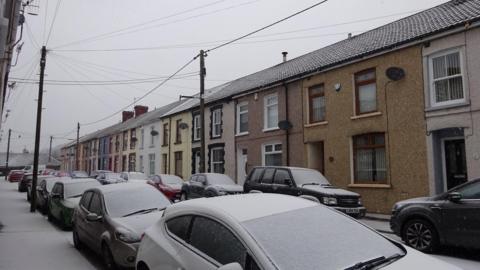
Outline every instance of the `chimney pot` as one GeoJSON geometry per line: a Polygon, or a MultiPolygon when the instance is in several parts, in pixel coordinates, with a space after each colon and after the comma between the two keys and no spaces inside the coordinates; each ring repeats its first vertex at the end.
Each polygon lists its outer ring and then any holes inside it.
{"type": "Polygon", "coordinates": [[[137,117],[147,112],[148,112],[148,108],[147,106],[137,105],[135,106],[134,107],[135,117],[137,117]]]}
{"type": "Polygon", "coordinates": [[[284,51],[283,53],[282,51],[283,58],[283,62],[286,62],[287,60],[287,56],[288,52],[284,51]]]}
{"type": "Polygon", "coordinates": [[[134,112],[132,111],[123,111],[122,114],[122,122],[124,122],[134,117],[134,112]]]}

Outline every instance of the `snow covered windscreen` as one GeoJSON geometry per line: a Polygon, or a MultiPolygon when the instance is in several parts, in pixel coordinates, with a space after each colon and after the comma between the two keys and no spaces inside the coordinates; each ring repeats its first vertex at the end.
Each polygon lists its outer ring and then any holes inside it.
{"type": "Polygon", "coordinates": [[[403,254],[404,251],[375,232],[354,221],[321,205],[291,211],[246,221],[241,223],[253,237],[278,269],[298,270],[317,269],[344,269],[357,263],[381,256],[387,257],[396,254],[403,254]]]}
{"type": "Polygon", "coordinates": [[[208,177],[208,183],[212,185],[233,185],[235,184],[231,178],[226,175],[220,174],[210,174],[206,177],[208,177]]]}
{"type": "Polygon", "coordinates": [[[297,185],[302,186],[303,184],[312,183],[317,183],[320,185],[330,185],[330,184],[326,178],[319,172],[314,170],[308,169],[293,169],[292,167],[291,172],[293,177],[297,185]]]}

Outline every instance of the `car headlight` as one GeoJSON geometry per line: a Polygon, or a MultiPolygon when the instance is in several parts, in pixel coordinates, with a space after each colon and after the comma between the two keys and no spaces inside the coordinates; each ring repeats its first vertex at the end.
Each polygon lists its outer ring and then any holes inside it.
{"type": "Polygon", "coordinates": [[[322,203],[326,205],[336,205],[337,203],[337,199],[332,197],[323,197],[322,199],[322,203]]]}
{"type": "Polygon", "coordinates": [[[127,230],[121,229],[117,229],[117,230],[115,233],[115,237],[119,240],[126,243],[133,243],[140,242],[141,238],[141,236],[139,236],[127,230]]]}
{"type": "Polygon", "coordinates": [[[362,197],[358,198],[358,205],[361,205],[359,206],[363,205],[363,203],[361,198],[362,197]]]}

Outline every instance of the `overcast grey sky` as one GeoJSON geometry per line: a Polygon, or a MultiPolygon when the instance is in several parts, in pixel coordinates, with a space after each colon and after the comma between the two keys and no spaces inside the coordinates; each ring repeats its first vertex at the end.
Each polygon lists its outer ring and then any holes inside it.
{"type": "MultiPolygon", "coordinates": [[[[38,17],[27,15],[23,39],[24,43],[17,66],[13,67],[9,77],[38,80],[40,47],[48,38],[47,49],[46,79],[66,81],[117,81],[115,85],[45,85],[41,148],[48,148],[49,136],[75,138],[76,122],[88,123],[113,113],[138,98],[161,82],[161,76],[168,76],[196,55],[200,49],[206,49],[259,28],[313,4],[319,0],[201,0],[192,1],[156,0],[139,0],[135,1],[117,0],[75,0],[61,1],[56,16],[55,22],[51,28],[58,0],[34,0],[40,5],[38,17]],[[125,84],[127,80],[144,79],[155,78],[153,82],[137,84],[125,84]],[[92,39],[100,35],[115,32],[92,39]]],[[[288,51],[290,59],[346,38],[349,33],[358,34],[384,24],[445,2],[445,0],[329,0],[328,2],[256,35],[210,53],[206,59],[207,75],[206,88],[220,84],[280,63],[282,51],[288,51]]],[[[6,150],[7,133],[9,128],[13,129],[11,148],[16,153],[24,148],[33,149],[38,85],[18,82],[9,95],[5,108],[2,129],[1,152],[6,150]],[[4,119],[8,109],[10,115],[4,119]]],[[[171,81],[137,104],[147,105],[151,110],[176,100],[180,94],[190,95],[199,91],[199,77],[195,75],[171,81]]],[[[94,125],[81,127],[81,136],[120,121],[119,115],[94,125]]],[[[198,71],[199,62],[195,61],[181,73],[189,75],[198,71]]],[[[66,139],[55,138],[54,145],[65,143],[66,139]]]]}

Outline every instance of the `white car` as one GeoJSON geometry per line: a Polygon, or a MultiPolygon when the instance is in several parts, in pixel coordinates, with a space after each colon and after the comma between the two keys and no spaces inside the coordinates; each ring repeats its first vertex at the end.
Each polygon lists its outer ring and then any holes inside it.
{"type": "Polygon", "coordinates": [[[457,268],[388,239],[366,226],[343,214],[315,202],[298,197],[276,194],[268,194],[256,193],[191,200],[178,203],[170,206],[166,209],[162,218],[145,232],[138,251],[136,264],[137,270],[176,270],[180,269],[191,270],[238,270],[283,269],[287,270],[326,269],[421,269],[452,270],[457,268]]]}

